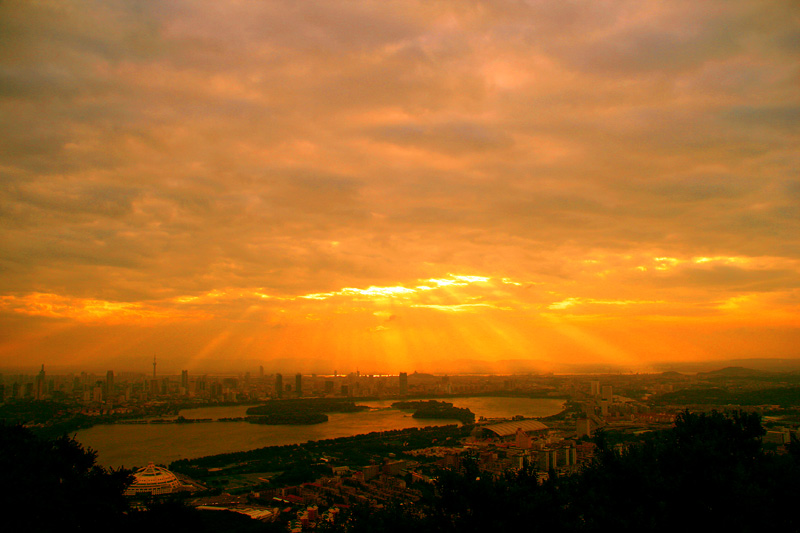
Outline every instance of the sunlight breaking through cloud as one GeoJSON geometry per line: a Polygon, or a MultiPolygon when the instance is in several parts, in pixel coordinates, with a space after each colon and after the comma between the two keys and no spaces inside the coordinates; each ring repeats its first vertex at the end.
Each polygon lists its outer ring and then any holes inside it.
{"type": "Polygon", "coordinates": [[[798,4],[795,0],[716,0],[655,4],[646,2],[373,2],[87,2],[65,0],[58,2],[1,2],[0,94],[0,364],[25,360],[117,357],[124,365],[149,352],[187,362],[305,358],[347,362],[385,360],[544,358],[648,359],[663,356],[678,338],[683,352],[702,357],[786,356],[800,341],[796,319],[800,298],[800,168],[796,52],[798,4]]]}

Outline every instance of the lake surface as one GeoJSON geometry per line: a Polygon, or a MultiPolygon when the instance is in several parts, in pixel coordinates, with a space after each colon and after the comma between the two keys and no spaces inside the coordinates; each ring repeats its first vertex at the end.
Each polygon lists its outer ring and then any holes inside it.
{"type": "MultiPolygon", "coordinates": [[[[330,413],[328,422],[308,426],[251,424],[246,422],[219,422],[188,424],[138,425],[100,425],[77,432],[77,441],[97,451],[99,464],[108,467],[129,467],[144,466],[149,462],[166,465],[175,460],[246,450],[268,446],[304,443],[308,441],[350,436],[369,432],[452,424],[457,424],[455,420],[413,419],[410,412],[388,408],[394,400],[356,402],[374,409],[353,413],[330,413]]],[[[563,400],[555,399],[505,398],[493,397],[469,397],[447,399],[457,407],[467,407],[479,417],[494,418],[509,418],[516,415],[531,417],[549,416],[563,409],[563,400]]],[[[225,407],[207,407],[183,410],[179,414],[187,418],[219,418],[244,416],[248,406],[229,406],[225,407]]]]}

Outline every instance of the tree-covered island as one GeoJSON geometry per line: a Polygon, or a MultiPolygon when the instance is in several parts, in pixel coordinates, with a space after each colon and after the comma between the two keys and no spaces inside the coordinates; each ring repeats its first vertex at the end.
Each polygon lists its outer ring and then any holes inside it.
{"type": "Polygon", "coordinates": [[[411,401],[404,401],[394,402],[390,407],[402,410],[414,410],[413,418],[426,419],[453,419],[458,420],[464,424],[472,424],[475,420],[475,414],[471,412],[468,408],[459,408],[448,402],[432,400],[415,400],[411,401]]]}
{"type": "Polygon", "coordinates": [[[272,400],[261,405],[249,408],[246,412],[246,421],[253,423],[271,425],[302,425],[322,423],[328,421],[327,413],[336,412],[356,412],[368,409],[365,405],[356,405],[352,400],[331,398],[314,398],[312,399],[272,400]]]}

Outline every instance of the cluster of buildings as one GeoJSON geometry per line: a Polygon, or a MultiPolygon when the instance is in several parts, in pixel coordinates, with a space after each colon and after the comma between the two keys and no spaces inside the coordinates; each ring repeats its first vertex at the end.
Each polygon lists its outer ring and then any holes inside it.
{"type": "MultiPolygon", "coordinates": [[[[291,531],[305,530],[324,520],[335,520],[339,511],[358,504],[377,505],[401,502],[411,504],[421,499],[420,483],[432,483],[443,468],[460,469],[470,460],[484,475],[496,476],[531,465],[535,466],[541,478],[546,478],[550,472],[571,473],[592,457],[593,444],[576,441],[575,434],[552,428],[536,420],[520,419],[493,423],[478,424],[467,438],[453,446],[433,446],[413,451],[401,457],[391,454],[365,466],[340,465],[330,466],[330,473],[311,482],[285,487],[270,487],[267,481],[248,494],[238,495],[222,494],[191,499],[190,504],[203,509],[224,509],[242,513],[261,520],[287,520],[291,531]]],[[[150,490],[153,495],[179,490],[192,491],[188,479],[178,486],[178,477],[161,468],[150,465],[136,473],[136,483],[129,489],[132,495],[150,490]]]]}
{"type": "Polygon", "coordinates": [[[264,373],[263,365],[256,373],[247,372],[235,374],[195,374],[185,370],[173,375],[160,375],[154,359],[152,374],[108,371],[103,375],[84,372],[76,374],[48,375],[43,364],[38,374],[0,374],[0,403],[19,400],[42,400],[69,401],[89,406],[109,408],[123,404],[142,403],[151,401],[228,402],[241,402],[275,398],[320,397],[398,397],[418,395],[478,394],[496,391],[529,391],[546,389],[556,394],[560,391],[542,380],[531,377],[512,379],[496,376],[435,376],[430,374],[401,372],[397,375],[351,373],[339,375],[336,371],[333,375],[264,373]]]}
{"type": "MultiPolygon", "coordinates": [[[[329,474],[310,482],[288,487],[270,487],[267,480],[248,494],[236,496],[225,494],[195,498],[191,503],[199,508],[233,510],[261,520],[287,520],[291,531],[304,531],[325,520],[335,520],[340,511],[356,504],[380,505],[390,502],[405,502],[412,504],[421,498],[420,483],[432,483],[442,468],[461,469],[469,464],[486,476],[497,476],[532,465],[541,480],[553,473],[568,474],[578,470],[594,456],[594,444],[587,439],[600,427],[622,432],[637,433],[668,427],[673,423],[677,409],[655,410],[645,402],[646,395],[670,391],[687,383],[683,378],[664,383],[646,376],[613,377],[600,379],[554,378],[549,382],[552,390],[568,396],[570,408],[562,416],[546,421],[523,419],[484,421],[476,425],[469,436],[453,446],[435,446],[414,450],[399,457],[392,455],[376,459],[368,466],[333,465],[329,474]],[[645,390],[646,394],[631,398],[625,391],[645,390]]],[[[364,394],[383,383],[380,390],[405,395],[414,394],[428,386],[438,388],[446,383],[451,389],[460,382],[459,377],[431,379],[402,373],[398,376],[307,376],[296,374],[291,380],[280,374],[240,378],[235,382],[214,378],[214,382],[247,394],[254,390],[263,397],[286,398],[311,395],[328,396],[364,394]]],[[[137,473],[137,483],[130,491],[159,491],[191,490],[192,483],[151,465],[137,473]]],[[[485,380],[479,376],[471,382],[475,386],[488,386],[504,390],[528,386],[524,378],[485,380]]],[[[787,443],[792,432],[779,429],[768,432],[764,442],[787,443]]],[[[186,385],[200,380],[185,373],[180,378],[186,385]]],[[[531,382],[531,386],[542,387],[542,382],[531,382]]]]}

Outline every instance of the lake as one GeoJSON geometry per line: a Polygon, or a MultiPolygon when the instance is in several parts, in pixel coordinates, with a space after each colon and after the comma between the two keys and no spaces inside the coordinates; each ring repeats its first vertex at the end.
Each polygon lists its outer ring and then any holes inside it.
{"type": "MultiPolygon", "coordinates": [[[[129,467],[144,466],[149,462],[166,465],[175,460],[246,450],[268,446],[304,443],[308,441],[351,436],[370,432],[440,425],[457,424],[455,420],[416,419],[408,412],[388,408],[394,400],[379,401],[357,401],[357,403],[370,406],[370,410],[353,413],[330,413],[328,422],[308,426],[286,425],[271,426],[244,422],[219,422],[190,424],[136,425],[100,425],[77,432],[77,441],[98,452],[98,463],[107,467],[129,467]]],[[[509,418],[516,415],[531,417],[549,416],[562,410],[564,401],[559,399],[543,399],[488,397],[469,397],[446,399],[457,407],[467,407],[479,417],[494,418],[509,418]]],[[[190,408],[179,413],[186,418],[219,418],[244,416],[248,406],[190,408]]]]}

